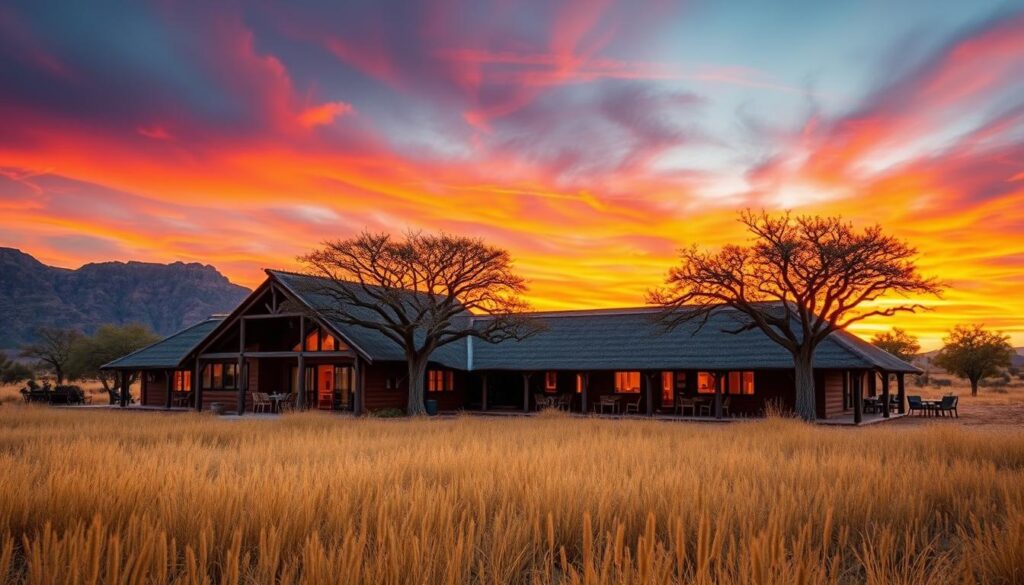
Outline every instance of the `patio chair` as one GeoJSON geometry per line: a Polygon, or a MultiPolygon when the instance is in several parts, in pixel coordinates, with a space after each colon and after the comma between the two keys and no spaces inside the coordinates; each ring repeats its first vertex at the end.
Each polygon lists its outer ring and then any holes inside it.
{"type": "Polygon", "coordinates": [[[945,416],[945,413],[949,413],[950,417],[954,417],[958,418],[957,406],[958,396],[954,395],[945,395],[935,409],[940,416],[945,416]]]}
{"type": "Polygon", "coordinates": [[[612,414],[618,414],[618,398],[613,396],[601,396],[597,404],[594,405],[595,410],[599,413],[604,413],[605,407],[607,407],[611,409],[612,414]]]}
{"type": "Polygon", "coordinates": [[[636,400],[626,402],[625,407],[625,414],[629,414],[631,413],[635,414],[639,414],[640,410],[641,399],[637,398],[636,400]]]}
{"type": "MultiPolygon", "coordinates": [[[[706,412],[708,417],[714,414],[714,400],[706,400],[701,403],[699,407],[700,415],[704,416],[706,412]]],[[[722,412],[723,416],[729,416],[730,397],[725,395],[722,400],[722,412]]]]}
{"type": "Polygon", "coordinates": [[[691,416],[697,416],[697,404],[695,400],[691,398],[687,398],[682,395],[678,395],[676,399],[675,409],[681,417],[686,415],[686,409],[690,409],[691,416]]]}
{"type": "Polygon", "coordinates": [[[916,410],[921,415],[927,414],[931,409],[929,405],[925,404],[920,395],[907,396],[908,406],[908,413],[913,414],[916,410]]]}
{"type": "Polygon", "coordinates": [[[290,412],[295,410],[295,393],[289,393],[284,396],[278,403],[279,412],[283,412],[288,411],[290,412]]]}
{"type": "Polygon", "coordinates": [[[272,405],[268,394],[263,392],[253,391],[252,394],[253,401],[252,406],[252,412],[256,413],[261,412],[266,412],[272,405]]]}
{"type": "Polygon", "coordinates": [[[557,407],[561,410],[570,411],[573,397],[572,394],[564,393],[558,396],[557,401],[557,407]]]}
{"type": "Polygon", "coordinates": [[[175,392],[176,396],[172,396],[172,405],[176,407],[187,407],[192,403],[192,399],[195,393],[191,391],[186,393],[176,393],[175,392]]]}
{"type": "Polygon", "coordinates": [[[550,405],[548,398],[545,394],[541,393],[535,393],[534,396],[535,406],[535,410],[538,411],[542,410],[546,408],[550,405]]]}

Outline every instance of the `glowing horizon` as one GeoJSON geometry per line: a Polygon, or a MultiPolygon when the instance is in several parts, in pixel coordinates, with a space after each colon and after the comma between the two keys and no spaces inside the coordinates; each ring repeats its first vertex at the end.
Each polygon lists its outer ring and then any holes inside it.
{"type": "Polygon", "coordinates": [[[1001,2],[813,8],[780,3],[769,13],[705,3],[680,6],[659,0],[643,6],[604,0],[558,4],[441,2],[335,7],[304,1],[284,10],[256,3],[219,9],[137,2],[117,11],[77,5],[54,10],[24,1],[0,8],[0,117],[0,245],[18,247],[48,264],[71,267],[109,259],[213,264],[233,281],[253,288],[266,268],[296,269],[296,257],[325,240],[370,230],[426,229],[479,236],[510,251],[531,285],[529,299],[539,310],[642,305],[645,290],[659,285],[682,245],[718,246],[745,237],[735,217],[742,208],[842,215],[860,226],[876,223],[920,249],[920,270],[949,284],[931,312],[872,321],[853,329],[864,336],[900,325],[932,349],[955,323],[981,323],[1011,335],[1016,346],[1024,346],[1024,11],[1001,2]]]}

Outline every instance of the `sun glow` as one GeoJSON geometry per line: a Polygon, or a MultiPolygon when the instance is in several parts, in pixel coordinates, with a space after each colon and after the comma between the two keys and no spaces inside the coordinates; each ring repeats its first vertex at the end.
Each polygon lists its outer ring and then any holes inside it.
{"type": "MultiPolygon", "coordinates": [[[[63,43],[49,41],[46,16],[0,12],[1,62],[17,81],[0,88],[0,114],[6,125],[0,144],[0,245],[18,247],[49,263],[71,267],[99,260],[195,261],[213,264],[237,282],[254,287],[266,267],[295,268],[296,258],[326,239],[370,230],[444,230],[478,236],[510,250],[530,284],[529,300],[541,310],[639,305],[675,261],[677,248],[694,244],[713,248],[745,238],[735,212],[747,208],[843,215],[861,226],[877,223],[919,248],[921,270],[949,284],[943,299],[923,299],[933,311],[857,325],[864,336],[896,324],[920,336],[926,349],[934,348],[951,325],[976,321],[1004,331],[1024,346],[1024,188],[1021,153],[1024,137],[1022,12],[950,34],[924,60],[902,62],[898,80],[881,77],[844,93],[845,109],[828,100],[840,90],[804,93],[799,87],[806,71],[690,62],[681,49],[643,60],[632,49],[675,46],[689,21],[612,2],[495,15],[464,9],[460,16],[484,33],[475,36],[445,20],[399,11],[383,25],[371,14],[262,11],[188,20],[190,29],[154,8],[123,15],[163,47],[111,47],[112,54],[93,55],[94,31],[69,30],[63,43]],[[528,36],[510,22],[533,23],[528,36]],[[321,23],[348,28],[332,35],[321,23]]],[[[724,52],[708,56],[729,63],[738,56],[724,52]]]]}

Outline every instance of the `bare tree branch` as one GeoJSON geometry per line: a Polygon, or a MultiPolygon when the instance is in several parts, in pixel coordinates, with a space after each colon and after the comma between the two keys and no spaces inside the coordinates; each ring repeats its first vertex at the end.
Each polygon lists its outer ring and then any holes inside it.
{"type": "Polygon", "coordinates": [[[942,294],[939,281],[919,275],[914,260],[917,252],[906,243],[885,234],[878,225],[858,231],[839,217],[798,216],[787,213],[776,216],[748,211],[740,213],[740,221],[752,236],[749,246],[728,245],[715,253],[689,248],[680,252],[680,264],[670,270],[663,288],[649,293],[649,301],[664,307],[658,318],[669,329],[691,322],[697,323],[696,332],[705,326],[714,314],[729,309],[738,326],[722,329],[732,334],[758,329],[793,355],[797,374],[797,410],[806,418],[814,418],[813,380],[810,374],[814,351],[830,334],[865,319],[927,309],[922,303],[909,300],[914,297],[942,294]],[[879,306],[876,302],[884,297],[908,300],[879,306]]]}

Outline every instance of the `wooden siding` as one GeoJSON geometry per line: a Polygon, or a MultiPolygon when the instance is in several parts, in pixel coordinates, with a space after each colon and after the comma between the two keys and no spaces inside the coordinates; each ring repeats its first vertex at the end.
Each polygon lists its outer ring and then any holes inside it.
{"type": "Polygon", "coordinates": [[[405,410],[407,406],[407,399],[408,385],[406,364],[401,362],[377,362],[365,368],[365,386],[364,409],[369,413],[379,410],[390,408],[405,410]],[[389,379],[391,383],[389,388],[389,379]]]}
{"type": "Polygon", "coordinates": [[[162,370],[144,371],[141,375],[139,404],[146,406],[165,406],[167,397],[167,388],[166,384],[167,376],[167,372],[162,370]]]}
{"type": "Polygon", "coordinates": [[[823,373],[822,380],[822,396],[820,413],[825,419],[839,417],[848,411],[844,408],[843,392],[843,379],[845,372],[841,371],[831,370],[823,373]]]}
{"type": "Polygon", "coordinates": [[[237,398],[238,394],[236,390],[215,390],[203,389],[203,410],[210,409],[212,404],[216,402],[223,404],[226,412],[237,412],[237,398]]]}

